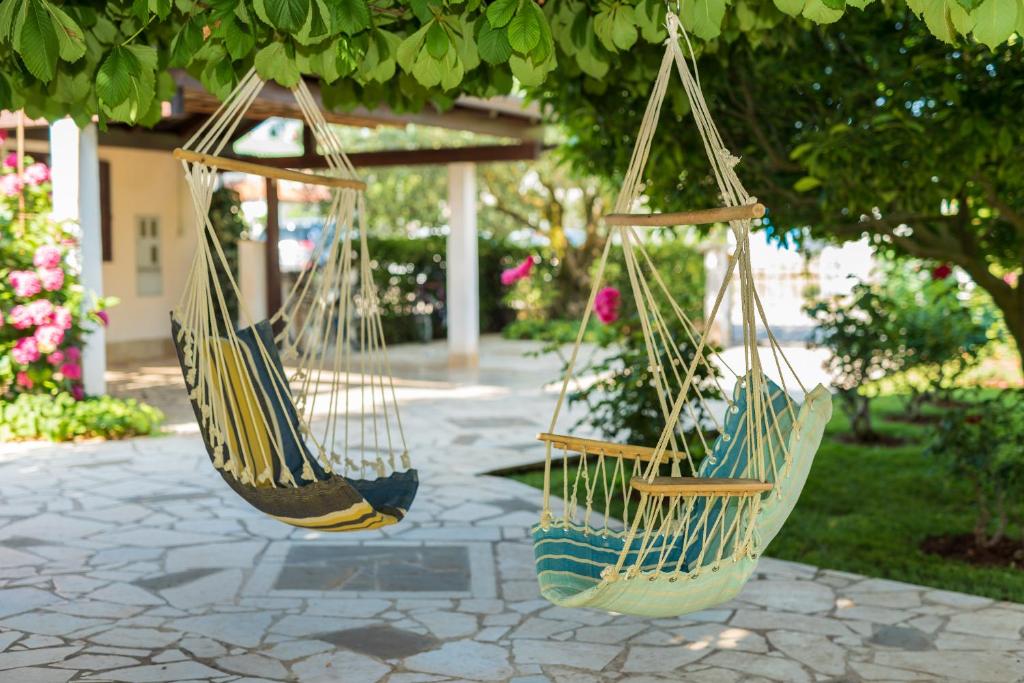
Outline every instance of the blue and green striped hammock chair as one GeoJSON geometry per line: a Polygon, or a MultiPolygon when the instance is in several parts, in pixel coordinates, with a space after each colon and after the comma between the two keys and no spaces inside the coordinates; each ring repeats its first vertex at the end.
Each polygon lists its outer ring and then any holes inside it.
{"type": "Polygon", "coordinates": [[[185,147],[174,152],[184,168],[195,209],[197,247],[182,299],[171,315],[172,337],[201,434],[213,466],[238,495],[267,515],[291,525],[323,531],[350,531],[380,528],[402,520],[419,488],[417,474],[410,464],[385,345],[367,242],[364,188],[302,80],[292,91],[318,146],[324,153],[332,174],[323,176],[267,168],[219,156],[265,83],[252,70],[185,147]],[[255,322],[209,217],[209,208],[220,170],[235,170],[327,186],[331,194],[327,219],[309,268],[300,273],[279,312],[255,322]]]}
{"type": "Polygon", "coordinates": [[[546,445],[543,512],[533,534],[537,574],[543,596],[555,604],[655,617],[685,614],[726,602],[736,596],[754,571],[757,559],[782,527],[798,500],[832,411],[830,393],[821,385],[809,391],[800,383],[769,326],[755,286],[750,249],[750,227],[766,210],[745,192],[733,169],[738,161],[723,147],[694,73],[678,47],[679,19],[668,13],[669,42],[614,213],[604,219],[611,229],[548,432],[539,437],[546,445]],[[579,351],[614,246],[621,249],[634,305],[647,350],[648,372],[638,379],[624,371],[600,378],[602,382],[644,382],[657,397],[664,425],[656,445],[637,446],[556,433],[558,418],[571,386],[576,386],[579,351]],[[680,73],[725,206],[713,209],[673,214],[630,214],[642,192],[641,179],[673,66],[680,73]],[[638,227],[689,225],[727,222],[735,245],[719,290],[699,326],[679,306],[649,255],[638,227]],[[739,296],[744,351],[742,371],[734,370],[716,350],[711,338],[723,301],[732,296],[734,283],[739,296]]]}

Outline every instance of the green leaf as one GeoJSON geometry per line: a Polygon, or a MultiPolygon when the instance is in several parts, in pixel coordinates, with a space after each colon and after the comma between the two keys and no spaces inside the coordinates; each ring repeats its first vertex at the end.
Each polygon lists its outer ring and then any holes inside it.
{"type": "Polygon", "coordinates": [[[974,28],[975,18],[957,2],[951,2],[947,1],[947,8],[948,20],[952,25],[953,29],[958,33],[965,36],[974,28]]]}
{"type": "Polygon", "coordinates": [[[655,0],[643,0],[635,9],[634,15],[642,36],[647,42],[655,43],[663,41],[666,37],[665,20],[665,8],[664,4],[655,0]]]}
{"type": "Polygon", "coordinates": [[[339,26],[344,33],[351,35],[371,27],[371,16],[369,7],[366,0],[337,0],[335,10],[339,26]]]}
{"type": "Polygon", "coordinates": [[[228,53],[233,60],[240,60],[248,56],[255,47],[255,39],[249,27],[239,25],[238,21],[233,19],[229,22],[224,33],[224,45],[228,53]]]}
{"type": "Polygon", "coordinates": [[[411,72],[414,78],[422,85],[429,88],[437,85],[441,82],[442,76],[442,66],[441,62],[429,54],[428,50],[421,50],[411,72]]]}
{"type": "Polygon", "coordinates": [[[846,0],[821,0],[822,2],[827,8],[839,11],[844,11],[846,6],[846,0]]]}
{"type": "Polygon", "coordinates": [[[793,187],[797,192],[806,192],[818,187],[821,185],[821,180],[812,176],[805,176],[796,182],[793,187]]]}
{"type": "Polygon", "coordinates": [[[429,29],[429,25],[425,25],[411,35],[405,38],[399,45],[396,52],[397,61],[404,71],[408,73],[412,73],[419,55],[420,49],[424,42],[426,33],[429,29]]]}
{"type": "Polygon", "coordinates": [[[973,35],[974,39],[993,49],[1007,40],[1013,33],[1018,17],[1019,6],[1017,0],[986,0],[972,14],[975,20],[973,35]]]}
{"type": "Polygon", "coordinates": [[[513,51],[506,34],[506,30],[502,28],[492,28],[488,22],[480,22],[480,28],[477,38],[477,42],[480,59],[492,65],[506,63],[512,55],[513,51]]]}
{"type": "Polygon", "coordinates": [[[185,24],[174,37],[171,44],[171,57],[170,62],[171,66],[184,67],[189,65],[194,55],[203,46],[203,39],[202,30],[197,21],[193,19],[185,24]]]}
{"type": "Polygon", "coordinates": [[[546,62],[537,64],[528,58],[522,58],[514,54],[509,60],[509,64],[512,72],[522,85],[529,86],[536,86],[541,84],[544,80],[546,76],[555,65],[554,60],[550,59],[546,62]]]}
{"type": "Polygon", "coordinates": [[[298,31],[304,24],[310,11],[310,0],[253,0],[253,6],[260,18],[271,26],[286,32],[298,31]]]}
{"type": "Polygon", "coordinates": [[[59,47],[59,53],[61,60],[71,63],[75,62],[86,54],[86,48],[84,33],[80,26],[66,13],[59,7],[50,3],[46,3],[46,7],[52,14],[57,26],[57,35],[59,47]]]}
{"type": "Polygon", "coordinates": [[[539,43],[541,36],[541,27],[536,13],[530,10],[518,12],[508,25],[508,42],[515,51],[528,54],[539,43]]]}
{"type": "Polygon", "coordinates": [[[520,4],[520,0],[496,0],[487,7],[486,14],[487,20],[491,27],[496,28],[503,27],[508,24],[516,13],[520,4]]]}
{"type": "Polygon", "coordinates": [[[60,50],[57,32],[59,27],[47,7],[45,0],[28,0],[24,18],[19,33],[19,43],[16,47],[26,67],[32,75],[44,82],[49,82],[53,77],[55,72],[60,50]]]}
{"type": "Polygon", "coordinates": [[[979,7],[985,0],[957,0],[957,4],[958,4],[966,11],[970,12],[979,7]]]}
{"type": "Polygon", "coordinates": [[[17,26],[23,22],[23,14],[27,3],[23,0],[6,0],[0,3],[0,43],[12,39],[17,16],[17,26]]]}
{"type": "Polygon", "coordinates": [[[254,62],[257,71],[261,78],[272,80],[285,87],[292,87],[297,84],[300,77],[300,73],[293,54],[292,55],[283,43],[271,43],[257,52],[254,62]]]}
{"type": "Polygon", "coordinates": [[[450,45],[449,36],[439,21],[435,21],[431,23],[425,37],[425,42],[426,48],[430,55],[437,59],[441,59],[448,52],[450,45]]]}
{"type": "Polygon", "coordinates": [[[846,0],[846,5],[861,10],[865,9],[869,5],[875,0],[846,0]]]}
{"type": "Polygon", "coordinates": [[[790,16],[799,16],[803,10],[808,0],[773,0],[776,7],[782,12],[790,16]]]}
{"type": "Polygon", "coordinates": [[[694,0],[683,4],[680,19],[686,29],[704,40],[711,40],[719,35],[725,10],[725,0],[694,0]]]}
{"type": "Polygon", "coordinates": [[[396,53],[402,39],[395,34],[385,31],[378,31],[380,40],[376,40],[377,44],[379,62],[369,75],[369,78],[381,83],[389,82],[393,77],[396,69],[396,53]]]}
{"type": "Polygon", "coordinates": [[[926,0],[923,13],[923,18],[929,30],[934,36],[947,43],[953,43],[955,38],[955,33],[947,11],[947,0],[926,0]]]}
{"type": "Polygon", "coordinates": [[[636,27],[635,13],[632,7],[625,5],[621,5],[615,13],[612,28],[612,38],[616,47],[622,50],[627,50],[635,43],[638,37],[638,31],[636,27]]]}
{"type": "Polygon", "coordinates": [[[829,24],[837,21],[843,16],[843,11],[830,8],[824,4],[823,0],[808,0],[801,15],[819,24],[829,24]]]}
{"type": "Polygon", "coordinates": [[[134,53],[122,46],[115,46],[110,51],[99,67],[96,77],[96,91],[100,101],[109,107],[114,107],[126,101],[132,90],[132,74],[138,74],[142,67],[134,53]]]}

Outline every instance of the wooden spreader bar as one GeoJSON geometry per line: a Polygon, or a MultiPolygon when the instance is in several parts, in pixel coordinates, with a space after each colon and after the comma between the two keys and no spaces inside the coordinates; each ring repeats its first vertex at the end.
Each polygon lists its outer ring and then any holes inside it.
{"type": "Polygon", "coordinates": [[[766,210],[764,204],[756,203],[754,204],[681,212],[641,214],[609,214],[604,217],[605,224],[636,227],[647,227],[689,225],[699,225],[759,218],[765,216],[766,210]]]}
{"type": "Polygon", "coordinates": [[[711,495],[754,496],[769,491],[773,488],[772,484],[754,479],[730,478],[672,477],[657,477],[651,482],[642,477],[633,477],[631,481],[631,487],[637,491],[657,495],[669,495],[690,496],[711,495]]]}
{"type": "Polygon", "coordinates": [[[173,151],[173,158],[225,170],[241,172],[269,178],[292,181],[305,184],[312,184],[330,187],[360,190],[365,190],[366,184],[362,181],[326,176],[279,168],[231,158],[193,152],[185,149],[178,148],[173,151]]]}
{"type": "MultiPolygon", "coordinates": [[[[625,444],[620,444],[599,440],[582,438],[550,433],[541,433],[536,438],[541,441],[550,443],[556,447],[576,452],[597,455],[603,452],[607,456],[644,461],[649,461],[653,459],[656,449],[652,448],[625,444]]],[[[686,453],[669,450],[665,450],[663,456],[672,459],[686,459],[686,453]]]]}

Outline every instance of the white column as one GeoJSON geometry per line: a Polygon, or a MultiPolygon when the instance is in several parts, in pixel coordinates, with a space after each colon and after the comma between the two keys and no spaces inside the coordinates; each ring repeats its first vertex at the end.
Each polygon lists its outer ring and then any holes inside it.
{"type": "MultiPolygon", "coordinates": [[[[101,214],[99,180],[98,134],[94,123],[81,130],[71,119],[63,119],[50,126],[50,147],[54,213],[56,220],[76,220],[80,226],[80,249],[81,271],[80,281],[85,291],[97,296],[103,296],[101,214]]],[[[106,393],[105,374],[106,369],[105,330],[98,324],[87,336],[83,350],[83,381],[85,392],[91,396],[106,393]]],[[[85,302],[87,309],[92,307],[92,299],[85,302]]]]}
{"type": "Polygon", "coordinates": [[[479,288],[478,265],[477,201],[475,163],[454,163],[448,165],[448,177],[449,181],[448,200],[450,215],[449,224],[450,230],[447,242],[447,265],[446,304],[449,365],[453,367],[474,367],[478,366],[479,342],[479,288]]]}
{"type": "MultiPolygon", "coordinates": [[[[724,283],[730,262],[730,257],[726,245],[715,245],[706,250],[704,255],[705,277],[704,315],[706,321],[712,312],[717,298],[724,283]]],[[[710,324],[712,338],[723,347],[728,347],[732,342],[732,283],[721,302],[715,318],[710,324]]]]}
{"type": "Polygon", "coordinates": [[[267,243],[251,240],[239,240],[237,245],[238,249],[238,282],[242,300],[252,320],[246,319],[240,307],[238,326],[244,327],[267,318],[267,294],[266,257],[267,243]]]}

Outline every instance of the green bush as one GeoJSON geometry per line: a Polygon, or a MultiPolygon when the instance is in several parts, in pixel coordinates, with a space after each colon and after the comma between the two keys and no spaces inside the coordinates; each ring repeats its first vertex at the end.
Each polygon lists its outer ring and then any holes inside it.
{"type": "MultiPolygon", "coordinates": [[[[431,235],[426,237],[412,239],[405,237],[368,237],[369,249],[376,266],[374,275],[379,292],[382,310],[382,323],[388,343],[421,340],[428,330],[430,338],[444,338],[446,328],[445,306],[446,274],[446,238],[442,235],[431,235]]],[[[502,240],[481,237],[478,243],[480,299],[480,324],[482,332],[498,332],[514,318],[514,313],[503,300],[505,294],[500,283],[500,272],[525,258],[527,250],[502,240]]]]}
{"type": "Polygon", "coordinates": [[[57,395],[25,393],[8,402],[0,401],[0,440],[43,439],[60,442],[86,438],[114,439],[151,434],[158,430],[165,416],[157,409],[144,403],[105,396],[89,397],[79,401],[66,392],[57,395]]]}
{"type": "MultiPolygon", "coordinates": [[[[977,398],[968,402],[966,407],[949,411],[936,430],[928,452],[948,468],[952,476],[969,483],[974,492],[976,514],[973,534],[978,547],[992,547],[1004,538],[1012,521],[1011,512],[1024,495],[1024,392],[1007,390],[996,395],[977,398]]],[[[1024,514],[1017,522],[1024,534],[1024,514]]]]}

